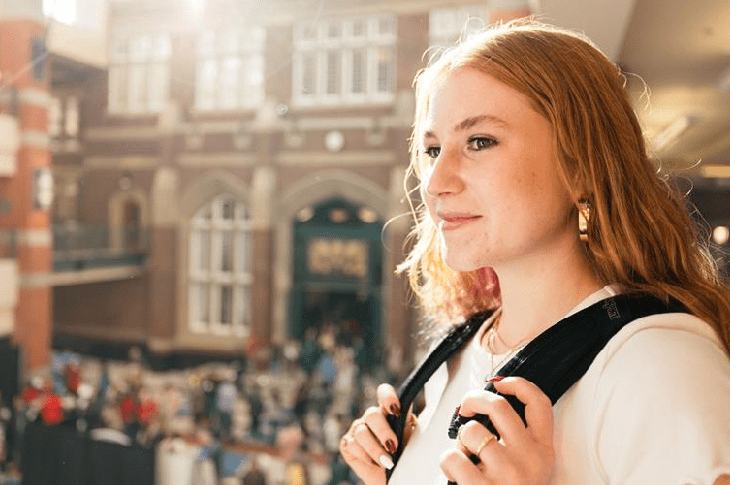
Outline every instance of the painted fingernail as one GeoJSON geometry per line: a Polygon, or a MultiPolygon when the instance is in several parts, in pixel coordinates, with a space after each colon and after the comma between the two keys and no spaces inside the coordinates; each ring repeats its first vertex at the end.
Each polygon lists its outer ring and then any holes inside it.
{"type": "Polygon", "coordinates": [[[389,408],[391,413],[392,414],[398,416],[400,415],[400,408],[399,404],[395,403],[392,403],[389,408]]]}
{"type": "Polygon", "coordinates": [[[394,443],[392,440],[388,439],[385,444],[386,450],[391,454],[393,454],[396,450],[396,448],[394,443]]]}
{"type": "Polygon", "coordinates": [[[486,381],[492,383],[493,383],[502,381],[504,378],[504,376],[496,376],[491,378],[486,381]]]}
{"type": "Polygon", "coordinates": [[[382,466],[389,470],[393,468],[394,464],[392,460],[389,456],[385,455],[382,455],[379,457],[379,461],[382,466]]]}

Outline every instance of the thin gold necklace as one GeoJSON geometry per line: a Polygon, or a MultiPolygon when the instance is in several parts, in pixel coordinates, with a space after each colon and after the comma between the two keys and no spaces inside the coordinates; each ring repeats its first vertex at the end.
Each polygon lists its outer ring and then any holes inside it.
{"type": "Polygon", "coordinates": [[[496,371],[499,369],[523,347],[526,339],[523,339],[514,346],[510,348],[499,335],[497,327],[500,320],[499,319],[493,323],[488,332],[487,346],[490,353],[490,363],[491,369],[489,374],[485,380],[491,380],[494,376],[496,371]],[[506,354],[499,362],[495,364],[494,357],[495,357],[494,344],[495,339],[499,339],[502,344],[509,348],[506,354]]]}

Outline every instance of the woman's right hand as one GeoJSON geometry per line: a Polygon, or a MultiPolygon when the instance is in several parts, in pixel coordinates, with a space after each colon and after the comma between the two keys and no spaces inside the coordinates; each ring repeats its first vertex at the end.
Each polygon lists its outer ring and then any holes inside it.
{"type": "Polygon", "coordinates": [[[380,384],[377,390],[378,406],[369,407],[360,418],[354,420],[348,430],[340,441],[340,453],[345,461],[366,485],[384,485],[386,481],[385,469],[393,468],[392,455],[396,450],[398,444],[396,436],[386,420],[386,416],[390,414],[398,415],[401,411],[398,397],[394,388],[388,384],[380,384]]]}

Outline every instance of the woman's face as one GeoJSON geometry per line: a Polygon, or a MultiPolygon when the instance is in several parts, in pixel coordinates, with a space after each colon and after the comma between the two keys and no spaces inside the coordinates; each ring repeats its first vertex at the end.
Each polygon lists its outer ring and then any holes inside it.
{"type": "Polygon", "coordinates": [[[500,267],[538,264],[541,258],[558,257],[577,243],[578,233],[569,193],[558,174],[558,163],[552,128],[548,120],[532,108],[527,97],[492,77],[473,68],[461,68],[450,73],[437,84],[430,98],[430,106],[423,131],[422,147],[432,164],[425,174],[422,187],[430,216],[438,228],[446,263],[455,271],[470,271],[486,266],[494,267],[500,275],[500,267]]]}

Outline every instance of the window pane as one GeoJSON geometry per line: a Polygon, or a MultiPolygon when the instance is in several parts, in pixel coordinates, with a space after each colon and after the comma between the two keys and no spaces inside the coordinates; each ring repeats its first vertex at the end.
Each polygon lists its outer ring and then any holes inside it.
{"type": "Polygon", "coordinates": [[[130,48],[130,60],[133,62],[145,61],[151,57],[152,49],[152,40],[150,36],[146,35],[137,35],[132,38],[130,48]]]}
{"type": "Polygon", "coordinates": [[[251,235],[249,231],[237,233],[236,237],[237,241],[237,273],[242,274],[250,273],[251,269],[252,250],[251,243],[251,235]]]}
{"type": "Polygon", "coordinates": [[[244,80],[246,85],[260,89],[263,89],[264,79],[264,70],[265,68],[263,56],[259,55],[251,56],[246,59],[244,74],[245,74],[244,80]]]}
{"type": "Polygon", "coordinates": [[[265,96],[264,89],[264,60],[262,55],[252,56],[245,60],[244,67],[242,72],[243,80],[238,86],[239,92],[239,100],[241,105],[249,107],[258,105],[263,101],[265,96]]]}
{"type": "Polygon", "coordinates": [[[118,36],[114,36],[111,41],[109,53],[111,63],[112,62],[123,62],[127,60],[129,45],[129,41],[126,37],[118,36]]]}
{"type": "Polygon", "coordinates": [[[301,95],[312,95],[316,94],[316,53],[306,52],[308,53],[302,53],[301,57],[302,65],[302,70],[301,95]]]}
{"type": "Polygon", "coordinates": [[[162,110],[166,107],[169,95],[169,67],[167,63],[150,64],[148,66],[150,70],[149,103],[147,107],[149,111],[157,112],[162,110]]]}
{"type": "Polygon", "coordinates": [[[230,231],[225,231],[222,233],[221,244],[222,244],[221,251],[221,259],[220,270],[223,272],[231,272],[233,269],[233,233],[230,231]]]}
{"type": "Polygon", "coordinates": [[[109,92],[108,109],[110,113],[117,113],[122,111],[126,108],[127,100],[127,70],[122,66],[111,66],[109,70],[109,92]]]}
{"type": "Polygon", "coordinates": [[[210,267],[210,233],[207,231],[199,231],[198,234],[198,242],[199,252],[197,256],[198,266],[197,264],[197,269],[205,272],[209,271],[210,267]]]}
{"type": "Polygon", "coordinates": [[[239,36],[237,31],[233,30],[226,30],[218,34],[218,52],[222,54],[233,54],[238,52],[239,48],[239,36]]]}
{"type": "Polygon", "coordinates": [[[220,289],[220,323],[229,325],[232,324],[233,304],[233,292],[231,286],[223,285],[220,289]]]}
{"type": "Polygon", "coordinates": [[[61,127],[62,121],[62,102],[60,98],[56,97],[51,97],[48,107],[48,135],[53,138],[59,137],[62,133],[61,127]]]}
{"type": "Polygon", "coordinates": [[[127,107],[133,112],[139,112],[143,110],[147,103],[147,89],[144,65],[133,65],[129,67],[129,86],[127,107]]]}
{"type": "Polygon", "coordinates": [[[377,91],[380,93],[391,93],[393,90],[393,77],[394,70],[393,51],[389,48],[379,48],[377,51],[377,91]]]}
{"type": "Polygon", "coordinates": [[[366,53],[364,49],[352,50],[352,74],[351,93],[356,94],[365,93],[365,69],[366,53]]]}
{"type": "Polygon", "coordinates": [[[327,54],[327,94],[334,95],[339,94],[340,90],[340,65],[341,53],[338,51],[329,51],[327,54]]]}
{"type": "Polygon", "coordinates": [[[364,37],[366,33],[366,22],[363,20],[357,20],[353,22],[352,29],[352,33],[353,37],[364,37]]]}
{"type": "Polygon", "coordinates": [[[171,51],[172,49],[170,35],[163,33],[155,36],[154,41],[152,47],[151,58],[158,60],[167,60],[171,55],[171,51]]]}
{"type": "Polygon", "coordinates": [[[250,51],[255,52],[260,52],[264,49],[266,36],[266,32],[265,28],[258,26],[253,26],[248,28],[244,34],[243,46],[250,51]]]}
{"type": "Polygon", "coordinates": [[[191,285],[190,290],[190,308],[192,320],[194,322],[209,322],[209,288],[205,285],[191,285]]]}
{"type": "Polygon", "coordinates": [[[65,131],[68,136],[75,138],[78,134],[79,110],[78,98],[74,97],[66,97],[65,124],[65,131]]]}
{"type": "Polygon", "coordinates": [[[329,39],[338,39],[341,35],[341,23],[337,22],[331,22],[326,27],[326,37],[329,39]]]}
{"type": "Polygon", "coordinates": [[[221,215],[222,219],[227,220],[234,220],[235,208],[236,203],[234,199],[226,198],[221,200],[221,215]]]}
{"type": "Polygon", "coordinates": [[[244,220],[244,221],[249,219],[248,209],[246,205],[246,204],[241,203],[237,203],[236,206],[236,216],[237,220],[244,220]]]}
{"type": "Polygon", "coordinates": [[[317,28],[316,24],[307,24],[302,27],[300,31],[301,39],[306,40],[312,40],[316,39],[317,32],[317,28]]]}
{"type": "Polygon", "coordinates": [[[197,71],[196,88],[196,107],[199,109],[210,109],[214,108],[215,104],[217,69],[217,64],[215,60],[211,59],[198,61],[197,71]]]}
{"type": "Polygon", "coordinates": [[[218,82],[219,88],[218,97],[219,107],[228,109],[236,107],[238,104],[237,100],[238,94],[239,73],[241,66],[240,59],[236,57],[227,57],[222,61],[221,70],[218,82]]]}
{"type": "Polygon", "coordinates": [[[215,52],[215,33],[209,30],[202,33],[199,39],[198,44],[198,54],[202,56],[210,57],[214,56],[215,52]]]}
{"type": "Polygon", "coordinates": [[[210,220],[212,217],[212,211],[211,204],[208,204],[203,207],[197,212],[195,218],[206,221],[204,220],[210,220]]]}
{"type": "Polygon", "coordinates": [[[378,19],[378,35],[391,35],[395,34],[395,22],[392,17],[388,16],[389,17],[382,17],[378,19]]]}
{"type": "Polygon", "coordinates": [[[236,286],[236,316],[235,323],[238,328],[244,329],[250,325],[251,317],[251,299],[250,288],[242,286],[236,286]]]}

